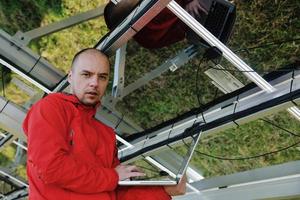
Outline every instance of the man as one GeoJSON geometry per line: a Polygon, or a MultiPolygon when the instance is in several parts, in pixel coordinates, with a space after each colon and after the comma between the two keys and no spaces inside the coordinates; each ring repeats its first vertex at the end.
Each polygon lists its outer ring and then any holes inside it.
{"type": "MultiPolygon", "coordinates": [[[[182,40],[187,37],[192,43],[197,43],[200,38],[194,39],[195,36],[193,31],[187,27],[184,23],[167,8],[165,8],[147,24],[134,36],[134,39],[142,46],[149,49],[153,49],[165,47],[175,43],[182,40]]],[[[138,5],[141,0],[122,0],[116,5],[110,1],[106,6],[104,12],[104,17],[107,27],[112,30],[125,19],[134,8],[138,5]]],[[[190,14],[197,20],[201,23],[204,23],[208,11],[211,4],[211,0],[176,0],[176,2],[186,10],[190,14]]]]}
{"type": "MultiPolygon", "coordinates": [[[[136,167],[127,165],[120,165],[117,157],[115,135],[112,129],[98,121],[94,117],[97,108],[100,104],[100,101],[105,92],[109,78],[109,60],[103,53],[95,49],[85,49],[76,54],[72,63],[72,68],[68,76],[68,80],[70,84],[71,94],[57,93],[50,94],[32,106],[25,119],[23,125],[24,132],[28,137],[28,147],[27,170],[29,185],[29,200],[36,200],[115,200],[118,181],[132,177],[145,175],[136,167]]],[[[176,195],[182,193],[185,189],[185,182],[177,186],[162,188],[164,187],[154,187],[144,188],[142,187],[117,189],[118,199],[122,200],[130,199],[131,194],[136,193],[136,199],[141,199],[143,193],[143,200],[151,199],[164,200],[170,199],[170,195],[176,195]]]]}

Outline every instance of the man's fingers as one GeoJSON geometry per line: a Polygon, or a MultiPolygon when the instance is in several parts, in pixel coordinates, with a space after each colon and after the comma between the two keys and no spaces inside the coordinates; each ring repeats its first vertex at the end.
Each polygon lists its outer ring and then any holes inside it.
{"type": "Polygon", "coordinates": [[[143,176],[145,176],[146,175],[142,172],[143,171],[134,165],[120,165],[115,168],[115,169],[119,176],[119,180],[125,180],[132,177],[143,176]]]}
{"type": "Polygon", "coordinates": [[[142,172],[142,170],[136,166],[134,165],[128,165],[127,171],[128,169],[129,171],[130,172],[142,172]]]}
{"type": "Polygon", "coordinates": [[[140,176],[144,176],[147,174],[140,172],[132,172],[128,175],[130,175],[130,177],[136,177],[140,176]]]}
{"type": "Polygon", "coordinates": [[[143,171],[141,169],[134,165],[130,165],[132,166],[128,166],[127,170],[128,169],[130,173],[129,174],[130,177],[143,176],[145,176],[145,172],[144,174],[143,171]]]}
{"type": "Polygon", "coordinates": [[[206,14],[208,14],[208,12],[204,7],[199,4],[197,5],[198,11],[198,15],[200,13],[199,10],[200,10],[206,14]]]}
{"type": "Polygon", "coordinates": [[[198,3],[194,5],[194,9],[193,9],[196,14],[198,15],[202,12],[201,11],[205,13],[206,14],[208,14],[208,11],[203,7],[202,6],[200,3],[198,3]]]}
{"type": "Polygon", "coordinates": [[[185,8],[189,13],[190,14],[195,18],[202,12],[206,14],[208,14],[208,10],[206,10],[204,6],[202,6],[200,2],[197,0],[195,0],[187,4],[185,8]]]}

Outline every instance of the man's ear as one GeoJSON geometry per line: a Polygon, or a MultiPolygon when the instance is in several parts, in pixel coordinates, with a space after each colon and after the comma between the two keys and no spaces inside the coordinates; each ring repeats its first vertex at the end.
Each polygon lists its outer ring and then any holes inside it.
{"type": "Polygon", "coordinates": [[[68,74],[67,79],[69,83],[70,84],[71,84],[72,76],[72,69],[68,74]]]}

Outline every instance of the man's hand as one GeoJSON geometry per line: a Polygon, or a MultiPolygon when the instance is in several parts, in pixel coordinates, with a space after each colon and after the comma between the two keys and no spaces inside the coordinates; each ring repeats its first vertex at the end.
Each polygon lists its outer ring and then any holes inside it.
{"type": "Polygon", "coordinates": [[[119,180],[125,180],[132,177],[143,176],[145,176],[145,174],[137,167],[133,165],[118,165],[115,169],[119,176],[119,180]]]}
{"type": "Polygon", "coordinates": [[[171,186],[164,186],[165,191],[171,196],[173,196],[184,195],[186,192],[186,187],[187,177],[188,176],[184,175],[181,180],[177,185],[171,186]]]}
{"type": "Polygon", "coordinates": [[[201,13],[208,14],[208,10],[206,10],[204,5],[201,5],[201,3],[205,3],[198,0],[194,0],[192,1],[185,6],[185,10],[195,18],[197,19],[197,18],[201,13]]]}

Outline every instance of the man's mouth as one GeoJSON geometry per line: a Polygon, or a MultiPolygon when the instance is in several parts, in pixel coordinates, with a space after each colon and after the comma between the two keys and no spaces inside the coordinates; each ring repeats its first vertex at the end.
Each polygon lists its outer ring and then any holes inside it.
{"type": "Polygon", "coordinates": [[[90,91],[92,92],[86,92],[86,94],[93,95],[93,96],[97,96],[100,95],[96,92],[90,91]]]}

